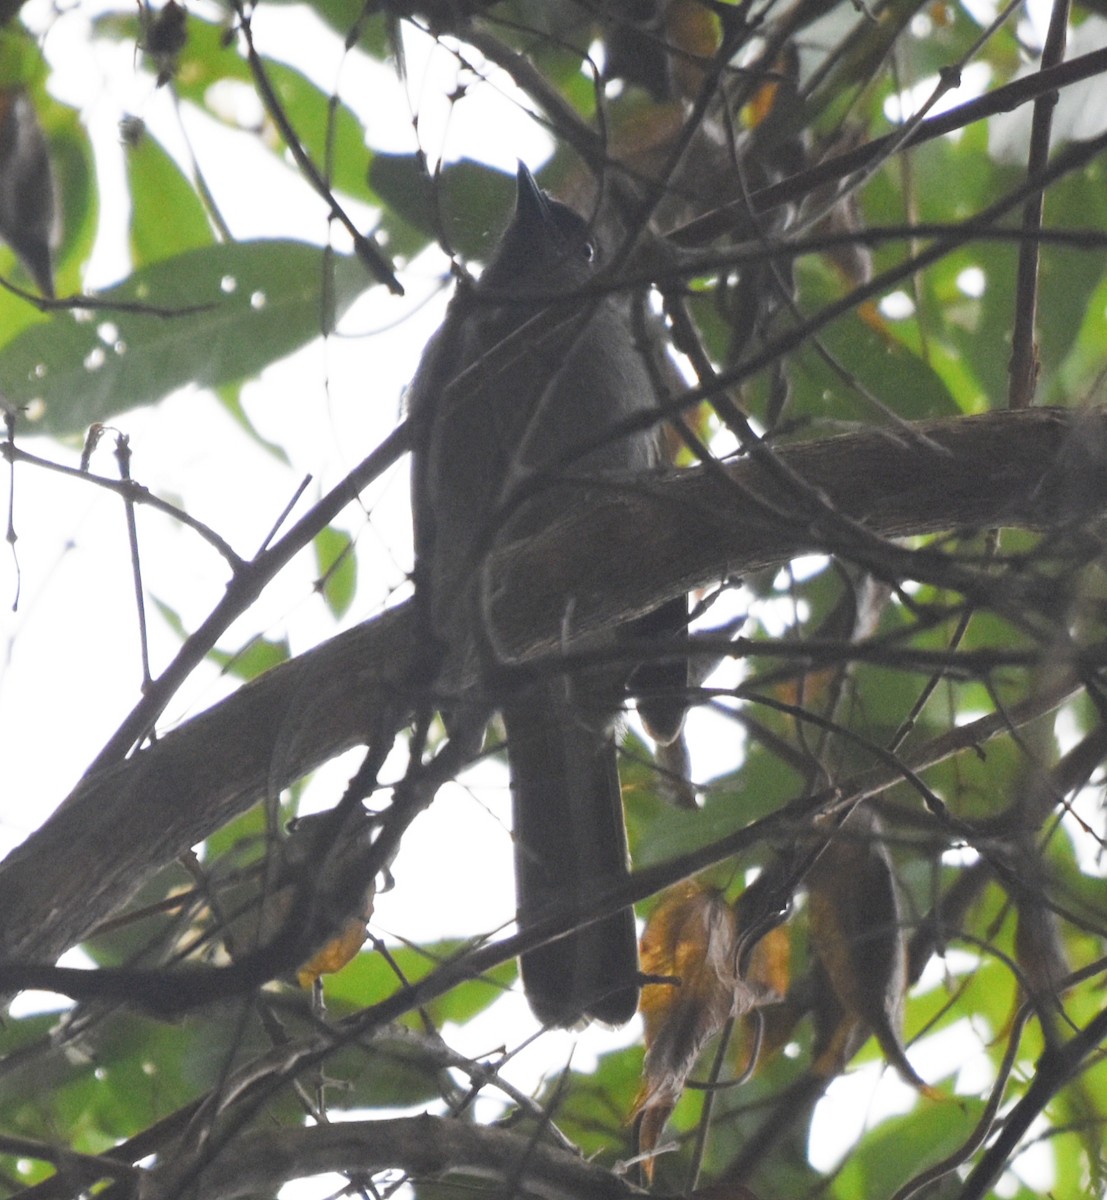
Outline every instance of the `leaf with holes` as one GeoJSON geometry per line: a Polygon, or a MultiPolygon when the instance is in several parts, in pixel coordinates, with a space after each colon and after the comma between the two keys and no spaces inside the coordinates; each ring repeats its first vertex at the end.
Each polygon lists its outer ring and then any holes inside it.
{"type": "Polygon", "coordinates": [[[371,281],[363,266],[353,257],[330,254],[315,246],[288,240],[259,241],[202,247],[138,270],[122,283],[98,295],[109,307],[56,313],[50,320],[29,327],[0,352],[0,391],[9,406],[25,409],[29,429],[57,435],[80,433],[91,424],[143,404],[151,403],[186,385],[213,387],[249,378],[330,328],[371,281]],[[110,308],[112,301],[145,307],[142,312],[110,308]]]}

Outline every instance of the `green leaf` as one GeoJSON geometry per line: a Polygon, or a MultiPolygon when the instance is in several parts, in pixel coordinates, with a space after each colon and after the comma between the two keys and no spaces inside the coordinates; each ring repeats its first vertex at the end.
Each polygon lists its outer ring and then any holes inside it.
{"type": "Polygon", "coordinates": [[[320,577],[317,586],[334,616],[339,618],[348,610],[356,592],[357,564],[352,541],[348,534],[333,527],[326,527],[314,539],[315,556],[320,577]]]}
{"type": "Polygon", "coordinates": [[[195,889],[196,880],[178,860],[168,864],[143,883],[129,900],[127,906],[107,928],[96,933],[82,944],[82,949],[99,966],[118,966],[141,963],[150,964],[150,947],[168,944],[180,928],[180,908],[176,905],[162,907],[172,898],[183,896],[195,889]]]}
{"type": "Polygon", "coordinates": [[[287,639],[270,640],[259,636],[254,637],[238,650],[226,651],[215,648],[209,654],[209,658],[218,663],[226,674],[248,681],[257,677],[290,658],[290,647],[287,639]]]}
{"type": "Polygon", "coordinates": [[[291,461],[284,447],[262,435],[255,426],[242,404],[241,387],[238,383],[223,385],[216,389],[217,396],[231,417],[249,436],[253,441],[285,466],[291,466],[291,461]]]}
{"type": "MultiPolygon", "coordinates": [[[[273,91],[299,142],[319,170],[326,176],[329,159],[331,184],[337,189],[364,199],[367,188],[366,179],[369,155],[362,124],[347,105],[326,94],[298,69],[282,62],[263,57],[261,62],[273,91]]],[[[268,121],[263,136],[257,139],[257,129],[244,129],[226,116],[226,110],[212,103],[212,85],[230,81],[256,93],[256,85],[249,65],[233,40],[226,42],[226,25],[204,21],[190,13],[187,22],[187,40],[178,57],[175,84],[178,95],[202,108],[223,123],[242,130],[267,149],[286,158],[285,144],[268,121]]],[[[138,22],[132,18],[111,14],[98,19],[97,30],[119,40],[134,40],[139,34],[138,22]]]]}
{"type": "Polygon", "coordinates": [[[136,145],[126,147],[126,166],[131,197],[130,242],[134,265],[140,267],[212,243],[214,239],[204,207],[196,192],[172,158],[154,137],[145,132],[136,145]]]}
{"type": "Polygon", "coordinates": [[[281,107],[300,143],[322,175],[338,190],[364,199],[367,191],[367,176],[370,156],[361,123],[348,107],[327,96],[300,72],[285,64],[266,60],[264,67],[281,107]]]}
{"type": "MultiPolygon", "coordinates": [[[[259,636],[253,638],[242,647],[233,651],[212,648],[207,657],[218,665],[225,673],[244,680],[253,679],[290,658],[290,647],[287,639],[271,640],[259,636]]],[[[183,642],[190,634],[178,612],[162,600],[154,596],[153,603],[165,621],[183,642]]]]}
{"type": "MultiPolygon", "coordinates": [[[[244,1023],[237,1010],[215,1006],[202,1014],[191,1014],[174,1024],[155,1022],[120,1009],[85,1032],[78,1045],[72,1037],[41,1047],[38,1053],[16,1065],[0,1079],[0,1122],[4,1129],[56,1142],[59,1128],[74,1149],[99,1153],[221,1082],[236,1050],[248,1055],[264,1049],[256,1023],[244,1023]],[[37,1102],[49,1096],[49,1105],[37,1102]]],[[[42,1018],[11,1023],[37,1032],[42,1018]]],[[[11,1026],[4,1032],[3,1049],[8,1051],[11,1026]]]]}
{"type": "MultiPolygon", "coordinates": [[[[596,1070],[557,1073],[550,1078],[540,1099],[542,1103],[557,1107],[558,1127],[586,1156],[609,1164],[634,1152],[631,1126],[625,1115],[633,1110],[634,1098],[640,1086],[643,1052],[639,1045],[602,1056],[596,1070]]],[[[683,1097],[681,1106],[685,1112],[698,1112],[702,1106],[703,1093],[690,1091],[683,1097]]]]}
{"type": "Polygon", "coordinates": [[[268,821],[264,803],[252,807],[235,819],[214,832],[205,840],[205,861],[211,863],[232,851],[239,852],[246,850],[246,857],[254,857],[264,849],[268,832],[268,821]]]}
{"type": "Polygon", "coordinates": [[[801,793],[804,781],[776,756],[760,746],[750,743],[744,763],[736,772],[710,784],[701,810],[692,812],[670,808],[663,812],[643,830],[634,848],[635,862],[640,867],[664,861],[699,848],[732,834],[739,828],[774,811],[801,793]]]}
{"type": "Polygon", "coordinates": [[[44,79],[47,69],[46,62],[35,39],[22,25],[12,22],[0,26],[0,86],[6,89],[29,87],[39,84],[44,79]]]}
{"type": "MultiPolygon", "coordinates": [[[[325,978],[325,989],[328,1005],[348,1003],[355,1009],[378,1002],[397,990],[401,985],[397,969],[408,983],[415,982],[429,974],[438,964],[466,950],[468,943],[461,941],[449,941],[421,947],[390,947],[390,962],[381,954],[367,948],[341,971],[325,978]]],[[[439,1026],[448,1021],[463,1023],[493,1003],[516,978],[516,965],[508,962],[474,980],[461,984],[423,1008],[430,1013],[432,1021],[439,1026]]]]}
{"type": "Polygon", "coordinates": [[[910,1113],[889,1119],[864,1136],[837,1176],[833,1190],[834,1195],[844,1200],[862,1196],[890,1196],[898,1187],[930,1165],[938,1162],[962,1145],[983,1110],[983,1101],[976,1098],[959,1097],[946,1101],[920,1100],[910,1113]]]}
{"type": "Polygon", "coordinates": [[[399,253],[411,253],[444,235],[450,248],[465,258],[483,258],[495,243],[495,233],[504,227],[511,209],[515,185],[511,176],[467,159],[445,166],[432,184],[417,156],[376,154],[369,167],[369,185],[387,207],[381,222],[393,237],[389,248],[399,253]]]}
{"type": "MultiPolygon", "coordinates": [[[[866,397],[866,392],[892,409],[901,419],[916,420],[958,413],[941,378],[926,362],[902,345],[875,306],[866,306],[842,316],[817,334],[819,343],[837,365],[861,386],[856,390],[813,349],[805,348],[795,359],[791,374],[795,385],[793,411],[820,419],[884,421],[878,411],[866,397]]],[[[803,263],[796,269],[807,311],[815,311],[834,302],[841,285],[815,263],[803,263]]]]}
{"type": "Polygon", "coordinates": [[[1089,389],[1097,379],[1107,355],[1107,279],[1104,279],[1090,296],[1087,308],[1070,352],[1060,370],[1056,382],[1059,403],[1068,396],[1079,395],[1089,389]]]}
{"type": "Polygon", "coordinates": [[[261,241],[203,247],[141,269],[99,297],[108,306],[95,312],[63,312],[23,333],[0,353],[0,379],[9,403],[28,407],[32,430],[59,435],[79,433],[90,424],[160,398],[187,384],[213,387],[250,377],[331,327],[323,308],[332,306],[336,319],[371,282],[359,261],[295,241],[261,241]],[[160,310],[160,314],[110,308],[114,301],[160,310]]]}
{"type": "MultiPolygon", "coordinates": [[[[1098,327],[1102,332],[1103,312],[1102,298],[1106,280],[1102,254],[1046,246],[1041,248],[1039,312],[1049,317],[1041,319],[1038,334],[1042,364],[1041,399],[1047,403],[1064,403],[1073,392],[1066,385],[1073,375],[1067,361],[1075,350],[1078,363],[1088,349],[1088,336],[1098,327]]],[[[1103,174],[1099,171],[1061,181],[1050,191],[1046,209],[1050,226],[1107,230],[1107,205],[1104,201],[1103,174]]],[[[1094,368],[1075,380],[1077,388],[1086,388],[1102,368],[1104,343],[1101,332],[1094,347],[1099,351],[1094,368]]]]}
{"type": "Polygon", "coordinates": [[[58,191],[62,226],[62,239],[55,256],[55,285],[58,295],[80,291],[84,266],[91,254],[99,218],[99,190],[96,183],[92,146],[80,114],[74,109],[52,102],[39,105],[40,120],[49,140],[58,191]]]}

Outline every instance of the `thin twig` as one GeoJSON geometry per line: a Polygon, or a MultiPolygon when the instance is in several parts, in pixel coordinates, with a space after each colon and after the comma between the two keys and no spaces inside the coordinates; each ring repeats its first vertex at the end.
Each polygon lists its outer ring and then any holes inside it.
{"type": "MultiPolygon", "coordinates": [[[[1072,85],[1107,71],[1107,47],[1022,78],[923,122],[903,147],[920,145],[995,115],[1011,111],[1048,92],[1072,85]]],[[[898,140],[898,133],[892,133],[833,158],[755,193],[753,199],[757,212],[764,212],[783,204],[800,200],[818,189],[866,167],[872,160],[885,157],[889,145],[898,140]]],[[[736,216],[743,222],[746,210],[743,201],[735,201],[693,220],[668,236],[675,242],[687,246],[704,245],[733,231],[736,216]]]]}
{"type": "Polygon", "coordinates": [[[0,452],[10,463],[21,462],[54,472],[73,479],[87,482],[95,486],[117,494],[134,503],[149,506],[193,530],[225,559],[233,570],[237,571],[245,566],[245,562],[219,534],[186,511],[153,494],[144,486],[129,479],[122,480],[94,474],[82,467],[75,467],[47,459],[18,448],[11,441],[0,446],[0,452]]]}
{"type": "MultiPolygon", "coordinates": [[[[143,691],[151,683],[151,677],[147,628],[133,489],[129,487],[123,494],[123,498],[132,568],[132,576],[136,602],[142,671],[142,681],[143,691]]],[[[131,453],[129,436],[119,431],[116,438],[116,457],[122,482],[127,485],[132,484],[130,469],[131,453]]]]}
{"type": "MultiPolygon", "coordinates": [[[[1041,231],[1044,206],[1044,191],[1028,198],[1023,210],[1022,227],[1028,236],[1020,248],[1014,303],[1014,321],[1012,335],[1012,352],[1009,365],[1009,407],[1026,408],[1033,401],[1040,366],[1036,337],[1040,254],[1036,235],[1041,231]]],[[[1034,103],[1030,134],[1027,173],[1032,178],[1042,171],[1048,162],[1053,115],[1059,97],[1058,90],[1051,90],[1037,97],[1034,103]]],[[[1054,0],[1042,58],[1042,69],[1058,66],[1064,58],[1071,0],[1054,0]]]]}
{"type": "Polygon", "coordinates": [[[269,79],[267,70],[254,45],[250,15],[240,3],[235,3],[235,9],[246,46],[248,64],[267,114],[277,127],[289,150],[308,183],[327,204],[333,217],[343,225],[353,242],[355,252],[379,282],[383,282],[393,295],[402,296],[404,291],[391,266],[373,240],[362,233],[339,202],[323,176],[303,147],[284,110],[269,79]]]}
{"type": "Polygon", "coordinates": [[[16,549],[17,535],[14,523],[14,496],[15,444],[14,440],[15,424],[15,414],[5,407],[4,416],[6,435],[3,445],[3,453],[9,463],[8,516],[5,538],[11,549],[16,581],[12,605],[12,612],[18,611],[21,588],[21,572],[18,553],[16,549]]]}
{"type": "Polygon", "coordinates": [[[229,625],[251,606],[274,576],[369,483],[407,451],[410,434],[408,423],[402,423],[365,459],[300,519],[285,536],[237,571],[226,592],[207,617],[182,646],[173,661],[150,686],[146,693],[109,740],[86,772],[86,778],[118,761],[149,732],[172,696],[195,667],[203,660],[229,625]]]}

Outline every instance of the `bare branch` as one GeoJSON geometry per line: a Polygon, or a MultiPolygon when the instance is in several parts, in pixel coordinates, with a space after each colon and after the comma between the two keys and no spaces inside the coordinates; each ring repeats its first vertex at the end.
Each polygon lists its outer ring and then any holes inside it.
{"type": "MultiPolygon", "coordinates": [[[[475,1126],[460,1120],[427,1115],[389,1120],[344,1122],[305,1128],[270,1129],[237,1137],[225,1155],[208,1165],[194,1179],[190,1172],[187,1181],[209,1200],[231,1200],[235,1197],[273,1193],[287,1180],[333,1171],[362,1175],[397,1169],[422,1178],[458,1173],[512,1183],[518,1194],[553,1200],[617,1200],[644,1194],[611,1171],[525,1135],[502,1129],[475,1126]]],[[[145,1200],[168,1200],[181,1194],[181,1164],[172,1162],[150,1173],[145,1200]]]]}
{"type": "MultiPolygon", "coordinates": [[[[419,699],[412,686],[418,641],[412,606],[400,606],[280,666],[129,759],[87,779],[44,826],[0,864],[0,910],[5,912],[3,959],[49,961],[119,907],[155,871],[265,796],[280,790],[339,753],[364,741],[383,710],[401,712],[419,699]],[[73,847],[81,847],[82,871],[72,871],[73,847]]],[[[495,562],[497,641],[517,662],[570,648],[575,637],[650,609],[668,597],[725,577],[786,562],[799,553],[821,548],[807,512],[790,510],[788,497],[775,496],[765,468],[742,460],[727,467],[727,479],[706,471],[680,472],[631,488],[597,490],[588,503],[545,534],[504,551],[495,562]]],[[[901,537],[957,527],[1043,527],[1107,508],[1107,476],[1100,465],[1107,440],[1107,418],[1100,412],[1034,409],[928,424],[921,428],[941,452],[876,431],[783,447],[779,459],[841,512],[882,537],[901,537]]]]}

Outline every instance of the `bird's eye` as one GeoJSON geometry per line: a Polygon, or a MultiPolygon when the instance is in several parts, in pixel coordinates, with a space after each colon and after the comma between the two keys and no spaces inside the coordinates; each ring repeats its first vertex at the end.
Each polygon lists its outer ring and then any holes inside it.
{"type": "Polygon", "coordinates": [[[582,245],[581,252],[582,256],[586,262],[592,262],[595,257],[595,248],[592,242],[586,240],[582,245]]]}

